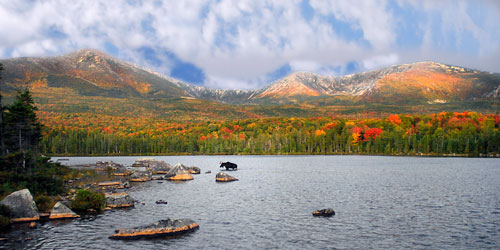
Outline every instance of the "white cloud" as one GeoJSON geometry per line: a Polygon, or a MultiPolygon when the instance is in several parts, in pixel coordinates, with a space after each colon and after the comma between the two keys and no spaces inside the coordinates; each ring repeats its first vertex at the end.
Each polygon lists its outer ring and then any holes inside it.
{"type": "Polygon", "coordinates": [[[395,36],[393,30],[394,21],[386,9],[387,3],[383,0],[366,0],[353,2],[349,0],[332,1],[322,0],[311,0],[311,5],[320,13],[324,15],[334,15],[336,18],[349,23],[354,27],[358,27],[362,29],[364,38],[371,43],[372,46],[378,49],[390,47],[394,42],[395,36]]]}
{"type": "Polygon", "coordinates": [[[309,60],[296,60],[290,62],[290,66],[293,72],[294,71],[300,71],[317,72],[322,66],[321,64],[315,61],[309,60]]]}
{"type": "Polygon", "coordinates": [[[439,15],[442,26],[438,32],[457,34],[465,30],[469,31],[480,44],[479,55],[474,58],[436,51],[431,19],[415,20],[425,33],[423,45],[412,51],[404,51],[398,48],[396,29],[398,24],[386,0],[335,1],[309,0],[315,14],[308,21],[302,17],[300,6],[301,0],[279,1],[262,0],[148,1],[131,4],[125,0],[107,1],[103,0],[87,1],[0,1],[0,47],[1,57],[57,55],[83,48],[104,49],[107,41],[119,49],[118,56],[140,65],[149,67],[168,75],[173,63],[163,52],[170,51],[182,60],[193,64],[203,70],[206,76],[205,85],[220,88],[255,88],[267,83],[267,74],[288,63],[293,70],[308,71],[325,74],[341,74],[347,63],[355,61],[364,69],[373,69],[400,62],[435,59],[439,61],[464,62],[467,57],[473,66],[499,71],[500,69],[493,56],[498,54],[500,41],[499,6],[496,2],[486,0],[479,2],[493,7],[486,15],[486,27],[479,26],[467,12],[467,2],[463,1],[403,1],[397,2],[402,6],[407,6],[439,15]],[[362,37],[367,43],[344,37],[327,21],[330,15],[362,32],[362,37]],[[156,57],[162,62],[160,66],[154,66],[137,50],[142,47],[149,47],[158,52],[156,57]],[[62,37],[50,36],[50,27],[66,35],[62,37]],[[339,73],[333,68],[341,68],[339,73]]]}
{"type": "Polygon", "coordinates": [[[399,62],[399,56],[394,53],[390,53],[392,54],[384,55],[379,55],[363,60],[363,64],[364,68],[369,70],[381,68],[381,67],[395,64],[399,62]]]}

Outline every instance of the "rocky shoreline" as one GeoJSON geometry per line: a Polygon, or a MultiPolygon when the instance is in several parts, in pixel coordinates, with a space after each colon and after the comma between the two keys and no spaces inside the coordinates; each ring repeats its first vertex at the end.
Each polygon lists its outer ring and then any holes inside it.
{"type": "MultiPolygon", "coordinates": [[[[25,189],[14,192],[3,199],[0,204],[6,206],[12,211],[10,221],[17,224],[29,222],[29,228],[37,228],[37,221],[76,219],[82,217],[71,209],[76,196],[80,191],[85,190],[100,194],[105,201],[104,210],[127,208],[133,208],[138,203],[144,205],[144,202],[136,200],[127,192],[134,186],[129,183],[158,180],[177,181],[189,181],[194,180],[193,174],[201,174],[201,169],[194,166],[188,167],[180,163],[173,166],[165,162],[149,158],[137,159],[131,166],[126,166],[113,162],[97,162],[93,165],[77,166],[83,169],[95,171],[97,174],[93,176],[86,176],[67,181],[66,184],[69,190],[68,194],[60,198],[48,213],[40,213],[34,200],[29,190],[25,189]]],[[[159,221],[149,225],[117,229],[114,234],[109,236],[110,239],[137,239],[157,237],[167,237],[192,232],[200,228],[199,224],[190,219],[177,219],[165,218],[160,215],[159,221]]],[[[239,179],[224,172],[218,172],[215,176],[215,182],[230,182],[237,181],[239,179]]],[[[334,209],[329,208],[313,211],[312,216],[329,217],[335,215],[334,209]]],[[[155,203],[161,205],[167,205],[168,201],[159,199],[155,203]]],[[[76,211],[79,212],[99,212],[94,209],[87,209],[87,211],[76,211]]],[[[211,174],[210,169],[204,174],[211,174]]]]}
{"type": "MultiPolygon", "coordinates": [[[[152,158],[138,159],[129,167],[111,161],[107,162],[99,161],[91,165],[72,166],[83,171],[95,171],[95,174],[76,178],[65,182],[69,193],[60,197],[49,213],[40,213],[34,200],[29,190],[25,189],[14,192],[3,199],[0,203],[11,210],[10,223],[16,223],[30,222],[29,228],[35,228],[38,221],[80,218],[80,215],[76,213],[70,208],[80,190],[85,190],[104,195],[105,203],[104,210],[134,207],[136,203],[144,203],[134,199],[128,192],[134,182],[145,182],[155,180],[180,181],[188,181],[194,179],[193,175],[201,173],[201,169],[195,166],[188,167],[180,163],[173,166],[163,161],[159,161],[152,158]]],[[[172,220],[168,218],[146,227],[138,227],[128,230],[122,229],[110,238],[125,238],[129,239],[158,236],[167,236],[190,232],[200,228],[197,223],[189,219],[172,220]]],[[[97,212],[96,209],[88,209],[81,212],[97,212]]],[[[167,201],[160,200],[156,203],[166,205],[167,201]]]]}

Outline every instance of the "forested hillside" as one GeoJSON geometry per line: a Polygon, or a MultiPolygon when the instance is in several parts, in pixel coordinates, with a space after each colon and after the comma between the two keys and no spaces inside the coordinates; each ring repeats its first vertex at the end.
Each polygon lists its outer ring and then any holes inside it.
{"type": "Polygon", "coordinates": [[[87,155],[176,154],[340,154],[435,155],[454,154],[474,156],[499,154],[500,139],[498,133],[500,102],[500,74],[481,71],[432,62],[397,65],[376,70],[343,76],[325,76],[304,72],[293,73],[259,89],[251,90],[218,90],[189,84],[116,59],[98,51],[86,49],[63,56],[42,58],[16,58],[3,60],[5,69],[1,87],[5,105],[15,101],[15,89],[29,89],[38,110],[37,115],[45,125],[41,148],[46,155],[87,155]]]}
{"type": "Polygon", "coordinates": [[[456,113],[452,112],[443,112],[438,114],[422,115],[391,115],[379,118],[353,119],[337,117],[297,118],[262,118],[226,121],[212,121],[193,123],[183,123],[144,117],[135,118],[110,116],[68,115],[51,119],[45,114],[41,115],[42,122],[47,126],[41,143],[44,153],[55,155],[121,155],[140,154],[144,155],[155,154],[373,154],[396,155],[443,155],[454,154],[472,156],[500,155],[500,116],[496,114],[485,115],[473,112],[456,113]]]}

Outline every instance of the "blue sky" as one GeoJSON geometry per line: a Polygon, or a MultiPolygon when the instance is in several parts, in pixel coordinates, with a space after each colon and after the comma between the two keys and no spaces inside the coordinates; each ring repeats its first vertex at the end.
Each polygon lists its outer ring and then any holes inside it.
{"type": "Polygon", "coordinates": [[[500,73],[500,1],[488,0],[471,1],[433,0],[355,0],[326,1],[320,0],[297,0],[277,1],[255,0],[174,1],[104,0],[82,1],[49,0],[45,1],[23,0],[14,1],[0,0],[0,59],[25,56],[56,56],[84,48],[98,49],[115,57],[146,67],[163,74],[195,84],[215,88],[248,89],[261,87],[288,74],[299,71],[307,71],[327,75],[342,75],[380,68],[391,65],[428,60],[500,73]]]}

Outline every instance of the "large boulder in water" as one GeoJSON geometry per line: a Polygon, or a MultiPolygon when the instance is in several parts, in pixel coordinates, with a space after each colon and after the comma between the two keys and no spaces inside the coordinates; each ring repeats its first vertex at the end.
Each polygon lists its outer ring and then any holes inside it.
{"type": "Polygon", "coordinates": [[[194,231],[199,228],[198,224],[192,220],[188,219],[180,219],[174,220],[167,218],[166,220],[162,220],[157,222],[150,225],[137,227],[128,229],[118,229],[115,234],[112,235],[108,238],[115,239],[131,239],[148,238],[170,236],[183,234],[194,231]]]}
{"type": "Polygon", "coordinates": [[[201,170],[200,168],[195,166],[192,166],[188,168],[188,172],[191,174],[200,174],[201,170]]]}
{"type": "Polygon", "coordinates": [[[134,205],[134,200],[129,194],[125,193],[107,193],[105,194],[106,202],[106,207],[112,208],[116,208],[133,207],[134,205]]]}
{"type": "Polygon", "coordinates": [[[172,166],[169,164],[163,161],[149,161],[148,164],[148,169],[150,169],[151,170],[153,174],[166,174],[171,170],[172,166]]]}
{"type": "Polygon", "coordinates": [[[62,203],[61,202],[57,202],[54,206],[50,213],[49,219],[53,220],[56,219],[62,219],[79,218],[80,216],[74,212],[69,208],[62,203]]]}
{"type": "Polygon", "coordinates": [[[180,163],[179,163],[175,165],[165,176],[167,180],[176,181],[183,181],[192,180],[194,179],[192,175],[189,173],[188,168],[180,163]]]}
{"type": "Polygon", "coordinates": [[[11,222],[23,222],[34,221],[39,220],[40,216],[38,209],[29,190],[27,189],[23,189],[12,193],[3,199],[0,203],[10,208],[11,222]]]}
{"type": "Polygon", "coordinates": [[[238,179],[225,173],[221,172],[219,172],[218,174],[217,172],[216,178],[216,182],[225,182],[238,181],[238,179]]]}

